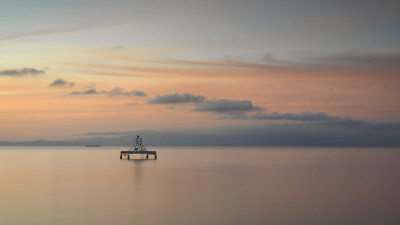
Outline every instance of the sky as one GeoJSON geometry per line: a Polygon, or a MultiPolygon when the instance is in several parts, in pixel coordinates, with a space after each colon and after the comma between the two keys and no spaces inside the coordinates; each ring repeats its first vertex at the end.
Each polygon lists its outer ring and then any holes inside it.
{"type": "Polygon", "coordinates": [[[198,143],[204,138],[217,137],[224,141],[209,141],[213,144],[247,144],[274,145],[315,144],[400,145],[400,87],[400,2],[392,0],[369,1],[285,0],[204,0],[200,1],[156,0],[137,1],[133,0],[71,0],[67,1],[51,0],[1,0],[0,17],[0,141],[66,140],[87,138],[116,137],[138,133],[157,133],[156,138],[168,141],[160,137],[173,133],[177,141],[182,134],[187,135],[187,143],[198,143]],[[237,142],[238,137],[245,132],[252,142],[237,142]]]}

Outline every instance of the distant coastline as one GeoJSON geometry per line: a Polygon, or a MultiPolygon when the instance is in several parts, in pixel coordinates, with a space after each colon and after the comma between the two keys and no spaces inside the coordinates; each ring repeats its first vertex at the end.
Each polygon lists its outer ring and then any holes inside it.
{"type": "MultiPolygon", "coordinates": [[[[314,143],[310,142],[306,142],[300,143],[296,142],[286,143],[269,143],[265,142],[261,143],[257,142],[252,144],[236,143],[222,144],[216,143],[212,141],[208,142],[201,142],[201,141],[189,143],[185,142],[181,143],[177,142],[164,142],[158,141],[154,142],[150,141],[145,143],[150,146],[216,146],[221,147],[258,146],[284,147],[297,146],[307,146],[312,147],[316,146],[349,147],[400,147],[400,143],[367,143],[357,142],[344,144],[336,143],[330,143],[322,144],[318,142],[314,143]]],[[[94,144],[85,144],[88,142],[84,142],[78,139],[79,140],[52,141],[42,140],[30,141],[8,142],[0,141],[0,146],[80,146],[92,148],[92,147],[111,146],[130,146],[130,142],[120,142],[112,140],[99,142],[100,144],[92,145],[94,144]]]]}

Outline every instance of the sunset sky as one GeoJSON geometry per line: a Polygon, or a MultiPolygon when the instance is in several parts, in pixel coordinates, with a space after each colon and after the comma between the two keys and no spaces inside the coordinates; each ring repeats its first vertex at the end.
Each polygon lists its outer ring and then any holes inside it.
{"type": "Polygon", "coordinates": [[[226,137],[232,132],[258,127],[260,137],[266,128],[277,130],[295,127],[299,130],[333,130],[357,133],[362,131],[374,136],[400,135],[400,1],[389,0],[355,1],[301,0],[208,0],[194,1],[162,0],[158,1],[114,0],[31,0],[2,0],[0,8],[0,141],[61,140],[76,139],[88,136],[119,135],[129,131],[181,129],[223,133],[226,137]]]}

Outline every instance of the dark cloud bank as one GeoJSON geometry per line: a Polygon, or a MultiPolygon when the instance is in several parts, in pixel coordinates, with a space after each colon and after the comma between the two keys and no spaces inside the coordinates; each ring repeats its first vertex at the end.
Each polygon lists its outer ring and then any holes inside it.
{"type": "Polygon", "coordinates": [[[12,143],[0,142],[3,145],[84,145],[89,144],[112,145],[118,146],[123,145],[131,145],[136,134],[143,136],[146,145],[155,146],[214,146],[218,145],[239,146],[400,146],[400,122],[372,122],[364,121],[356,125],[347,125],[343,123],[305,123],[301,122],[293,123],[287,123],[265,122],[254,125],[201,128],[174,129],[156,130],[143,130],[112,132],[95,132],[83,134],[83,138],[76,140],[51,142],[43,141],[12,143]]]}
{"type": "Polygon", "coordinates": [[[271,146],[400,146],[400,122],[377,122],[358,120],[354,120],[350,118],[332,118],[322,119],[323,123],[307,122],[287,122],[283,123],[271,122],[265,122],[257,124],[242,126],[234,126],[203,128],[154,130],[116,132],[98,132],[84,134],[84,135],[94,137],[103,137],[97,140],[103,140],[105,145],[108,140],[114,144],[122,143],[127,144],[132,143],[132,139],[136,134],[140,134],[145,137],[146,141],[149,145],[233,145],[256,146],[260,145],[271,146]]]}

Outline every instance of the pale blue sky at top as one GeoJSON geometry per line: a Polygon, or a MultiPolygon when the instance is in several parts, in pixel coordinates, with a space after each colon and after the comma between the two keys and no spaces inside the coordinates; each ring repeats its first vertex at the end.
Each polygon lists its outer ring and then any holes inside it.
{"type": "Polygon", "coordinates": [[[79,0],[81,1],[4,1],[0,10],[0,24],[3,29],[0,39],[31,39],[44,42],[49,45],[107,45],[144,47],[177,47],[191,49],[193,57],[212,58],[228,56],[240,58],[261,58],[265,53],[274,54],[280,57],[287,57],[291,51],[314,51],[320,53],[338,53],[346,51],[357,51],[363,53],[374,53],[383,54],[398,51],[400,36],[398,25],[400,17],[396,12],[400,4],[396,1],[231,1],[227,0],[216,1],[113,1],[79,0]]]}

